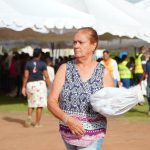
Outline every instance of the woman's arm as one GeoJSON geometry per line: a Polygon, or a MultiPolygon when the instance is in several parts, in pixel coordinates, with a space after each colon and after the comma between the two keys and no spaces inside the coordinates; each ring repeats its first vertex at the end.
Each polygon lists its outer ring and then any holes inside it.
{"type": "Polygon", "coordinates": [[[60,93],[63,87],[65,81],[66,71],[66,64],[62,64],[64,65],[61,65],[56,74],[55,77],[51,91],[50,96],[48,98],[48,108],[52,113],[55,117],[64,122],[69,127],[73,134],[82,135],[83,135],[85,131],[84,130],[82,126],[78,120],[74,118],[67,115],[59,106],[58,101],[60,93]]]}
{"type": "Polygon", "coordinates": [[[108,69],[105,68],[104,70],[104,74],[103,83],[104,87],[114,87],[114,82],[108,69]]]}
{"type": "Polygon", "coordinates": [[[59,107],[58,101],[60,92],[61,92],[63,86],[65,81],[66,67],[66,65],[64,64],[62,65],[61,65],[56,74],[53,84],[50,94],[50,96],[48,98],[48,108],[53,114],[57,119],[58,117],[58,119],[63,121],[65,115],[66,115],[59,107]]]}
{"type": "Polygon", "coordinates": [[[47,70],[44,70],[43,73],[43,75],[45,79],[47,85],[50,90],[50,85],[51,85],[49,76],[47,70]]]}
{"type": "Polygon", "coordinates": [[[29,71],[27,70],[24,71],[23,83],[22,88],[22,92],[23,96],[24,96],[28,95],[26,93],[26,86],[29,76],[29,71]]]}

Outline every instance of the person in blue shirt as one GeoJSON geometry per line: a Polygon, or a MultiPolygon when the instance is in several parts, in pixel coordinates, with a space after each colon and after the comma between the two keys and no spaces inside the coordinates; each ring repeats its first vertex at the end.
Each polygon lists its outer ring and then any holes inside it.
{"type": "Polygon", "coordinates": [[[33,54],[33,59],[29,60],[26,64],[24,74],[22,90],[22,94],[28,98],[28,117],[26,121],[25,122],[25,126],[27,127],[31,126],[32,122],[32,113],[35,108],[36,110],[36,116],[35,123],[35,127],[41,127],[40,121],[41,121],[42,112],[42,108],[45,107],[47,107],[47,90],[46,83],[49,88],[50,88],[50,82],[46,66],[46,63],[40,60],[42,52],[40,48],[35,48],[33,54]]]}
{"type": "Polygon", "coordinates": [[[147,62],[146,61],[145,70],[143,76],[140,82],[144,79],[146,78],[147,80],[147,99],[149,108],[148,109],[148,114],[150,117],[150,49],[148,52],[147,50],[147,55],[149,58],[147,62]]]}
{"type": "Polygon", "coordinates": [[[146,72],[145,70],[147,77],[147,98],[149,106],[148,116],[149,114],[150,116],[150,57],[146,64],[146,70],[145,68],[146,72]]]}

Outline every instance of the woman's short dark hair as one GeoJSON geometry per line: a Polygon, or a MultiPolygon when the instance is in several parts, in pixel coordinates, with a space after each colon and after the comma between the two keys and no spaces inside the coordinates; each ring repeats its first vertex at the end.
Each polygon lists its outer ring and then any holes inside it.
{"type": "Polygon", "coordinates": [[[111,53],[107,50],[105,50],[104,49],[103,54],[105,53],[109,54],[111,53]]]}
{"type": "Polygon", "coordinates": [[[42,52],[41,48],[35,48],[33,53],[33,57],[39,57],[39,56],[42,52]]]}

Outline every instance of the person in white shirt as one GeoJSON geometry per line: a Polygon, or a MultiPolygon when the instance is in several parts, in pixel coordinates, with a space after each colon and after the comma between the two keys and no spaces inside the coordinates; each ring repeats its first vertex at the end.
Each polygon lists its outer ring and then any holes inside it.
{"type": "Polygon", "coordinates": [[[116,60],[112,59],[110,56],[110,54],[108,50],[104,50],[106,51],[103,51],[103,60],[101,62],[110,72],[111,75],[114,81],[114,86],[116,87],[121,85],[119,71],[118,70],[118,66],[116,60]]]}
{"type": "MultiPolygon", "coordinates": [[[[52,60],[49,58],[46,59],[47,66],[47,70],[49,78],[50,78],[51,86],[52,88],[52,84],[55,76],[54,69],[52,65],[52,60]]],[[[50,93],[50,89],[48,89],[48,97],[50,93]]]]}

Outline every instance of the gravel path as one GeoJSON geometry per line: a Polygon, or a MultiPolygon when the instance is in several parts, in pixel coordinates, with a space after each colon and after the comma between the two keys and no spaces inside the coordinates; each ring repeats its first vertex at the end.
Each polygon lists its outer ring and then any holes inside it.
{"type": "MultiPolygon", "coordinates": [[[[25,118],[26,118],[26,114],[21,112],[17,113],[4,113],[0,112],[0,150],[65,150],[65,148],[62,141],[58,131],[58,122],[55,118],[48,114],[44,114],[42,120],[43,125],[44,123],[44,128],[33,128],[35,127],[26,128],[23,126],[25,118]]],[[[104,141],[103,148],[102,150],[150,150],[150,122],[137,122],[129,121],[122,119],[109,119],[108,122],[108,129],[107,134],[104,141]]]]}

